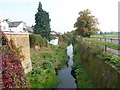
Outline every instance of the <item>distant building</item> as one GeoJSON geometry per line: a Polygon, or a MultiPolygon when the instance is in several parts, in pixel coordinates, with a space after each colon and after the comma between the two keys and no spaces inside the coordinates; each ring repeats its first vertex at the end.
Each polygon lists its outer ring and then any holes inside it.
{"type": "Polygon", "coordinates": [[[55,31],[51,31],[51,33],[49,33],[55,37],[53,38],[57,38],[62,34],[60,33],[55,31]]]}
{"type": "Polygon", "coordinates": [[[27,28],[26,24],[22,21],[17,21],[19,22],[9,22],[8,25],[9,23],[9,28],[10,32],[27,32],[27,28]]]}
{"type": "Polygon", "coordinates": [[[9,27],[8,23],[4,20],[0,20],[0,30],[5,31],[3,32],[9,31],[9,27]]]}
{"type": "Polygon", "coordinates": [[[58,33],[54,31],[50,31],[52,32],[49,34],[54,35],[56,35],[58,33]]]}
{"type": "Polygon", "coordinates": [[[6,33],[28,33],[28,32],[31,28],[30,27],[26,25],[27,24],[22,21],[6,22],[6,20],[2,19],[0,19],[0,30],[1,30],[6,33]]]}
{"type": "Polygon", "coordinates": [[[26,30],[29,32],[33,32],[33,27],[27,26],[26,25],[26,30]]]}

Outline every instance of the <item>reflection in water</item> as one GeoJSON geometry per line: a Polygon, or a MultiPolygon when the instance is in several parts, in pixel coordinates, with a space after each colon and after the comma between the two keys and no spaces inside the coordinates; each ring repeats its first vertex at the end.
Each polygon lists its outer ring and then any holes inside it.
{"type": "Polygon", "coordinates": [[[72,66],[73,64],[73,48],[72,44],[68,46],[67,49],[67,54],[69,57],[68,66],[72,66]]]}
{"type": "Polygon", "coordinates": [[[58,45],[58,39],[54,39],[49,42],[49,43],[54,45],[58,45]]]}
{"type": "Polygon", "coordinates": [[[73,65],[73,48],[72,44],[68,46],[67,49],[67,53],[69,57],[68,67],[69,65],[69,67],[64,68],[58,71],[58,77],[61,81],[61,82],[58,86],[58,88],[76,88],[76,85],[74,77],[71,75],[71,70],[72,70],[71,66],[73,65]]]}

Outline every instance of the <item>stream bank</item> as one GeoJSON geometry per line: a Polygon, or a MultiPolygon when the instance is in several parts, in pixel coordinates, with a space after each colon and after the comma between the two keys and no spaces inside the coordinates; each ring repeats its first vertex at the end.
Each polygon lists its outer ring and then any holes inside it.
{"type": "Polygon", "coordinates": [[[75,79],[76,77],[76,83],[78,88],[94,88],[93,82],[92,81],[86,72],[86,71],[83,66],[83,63],[80,61],[79,60],[80,57],[79,54],[74,54],[73,60],[74,58],[74,63],[72,67],[73,71],[72,69],[72,74],[74,77],[75,79]]]}
{"type": "MultiPolygon", "coordinates": [[[[54,70],[59,69],[66,65],[67,59],[66,60],[67,56],[66,52],[67,44],[65,43],[63,43],[59,45],[53,45],[47,44],[49,45],[45,46],[44,45],[40,47],[40,49],[31,48],[31,57],[32,65],[33,69],[31,73],[30,71],[26,76],[29,81],[30,85],[29,88],[56,88],[59,82],[59,80],[56,75],[56,71],[54,70]]],[[[56,39],[55,41],[57,41],[56,39]]]]}
{"type": "Polygon", "coordinates": [[[119,62],[120,59],[117,59],[117,57],[114,57],[105,52],[102,51],[100,47],[97,46],[93,43],[86,43],[82,38],[78,37],[79,38],[76,38],[74,46],[74,55],[76,55],[76,59],[75,60],[81,61],[82,64],[87,73],[93,82],[96,89],[97,88],[120,88],[120,74],[119,70],[120,72],[119,65],[120,65],[119,62]],[[117,64],[115,63],[118,62],[117,64]]]}

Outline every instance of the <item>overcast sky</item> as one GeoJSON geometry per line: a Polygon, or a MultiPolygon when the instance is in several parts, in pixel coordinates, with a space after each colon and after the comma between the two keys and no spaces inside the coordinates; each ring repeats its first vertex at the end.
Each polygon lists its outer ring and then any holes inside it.
{"type": "Polygon", "coordinates": [[[103,32],[108,31],[118,31],[118,1],[120,1],[120,0],[0,0],[0,17],[1,19],[6,18],[8,18],[13,21],[22,21],[26,22],[26,24],[30,26],[35,24],[34,17],[34,16],[37,11],[39,1],[41,1],[43,8],[45,11],[49,12],[50,17],[51,21],[51,30],[54,30],[60,32],[65,32],[70,31],[75,29],[74,27],[73,29],[74,23],[75,23],[78,16],[79,16],[78,13],[86,9],[90,9],[92,13],[95,17],[99,19],[100,25],[98,26],[103,32]]]}

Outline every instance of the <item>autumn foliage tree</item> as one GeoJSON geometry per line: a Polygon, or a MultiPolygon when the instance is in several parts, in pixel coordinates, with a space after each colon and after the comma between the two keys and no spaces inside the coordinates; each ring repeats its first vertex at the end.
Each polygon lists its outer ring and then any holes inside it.
{"type": "Polygon", "coordinates": [[[97,26],[99,23],[97,18],[94,17],[96,16],[91,15],[91,12],[88,8],[87,10],[81,11],[79,13],[80,16],[78,17],[76,23],[75,21],[74,27],[76,28],[75,32],[79,35],[83,36],[84,37],[90,37],[90,35],[92,35],[96,34],[99,30],[99,28],[97,28],[97,26]]]}

